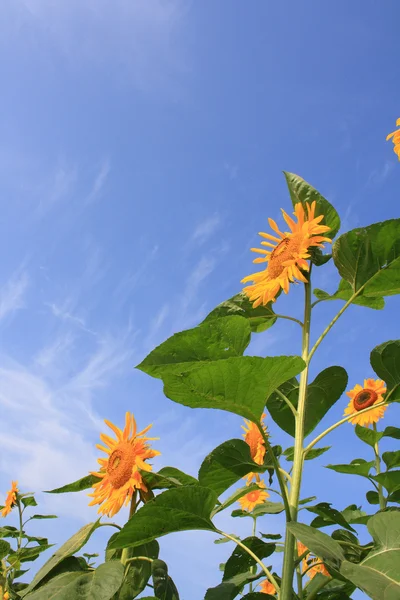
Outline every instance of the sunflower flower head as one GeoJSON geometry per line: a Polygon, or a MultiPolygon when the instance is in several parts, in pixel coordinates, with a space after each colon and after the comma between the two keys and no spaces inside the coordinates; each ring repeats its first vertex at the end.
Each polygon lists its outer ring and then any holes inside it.
{"type": "Polygon", "coordinates": [[[274,585],[267,579],[265,579],[259,584],[261,593],[273,595],[276,594],[276,590],[274,585]]]}
{"type": "Polygon", "coordinates": [[[324,564],[317,558],[315,558],[308,562],[308,567],[312,567],[307,571],[307,575],[308,575],[310,579],[312,579],[319,573],[327,577],[330,577],[330,575],[324,564]]]}
{"type": "Polygon", "coordinates": [[[372,408],[364,413],[358,414],[361,411],[383,401],[383,396],[386,392],[386,384],[381,380],[365,379],[363,388],[359,383],[351,390],[346,393],[351,399],[347,407],[344,412],[345,415],[355,415],[349,420],[353,424],[357,424],[361,426],[368,426],[379,421],[384,415],[387,406],[380,406],[376,408],[372,408]]]}
{"type": "MultiPolygon", "coordinates": [[[[387,141],[392,138],[392,139],[394,146],[394,151],[397,155],[400,162],[400,129],[398,129],[391,133],[386,137],[386,141],[387,141]]],[[[396,127],[400,127],[400,117],[396,122],[396,127]]]]}
{"type": "Polygon", "coordinates": [[[294,212],[297,222],[290,217],[286,212],[282,210],[283,216],[291,232],[281,232],[274,220],[268,219],[270,227],[276,235],[260,232],[259,234],[264,240],[260,244],[273,249],[267,250],[259,248],[251,248],[252,251],[262,255],[252,262],[257,263],[267,263],[266,268],[262,271],[243,278],[242,283],[253,282],[243,290],[252,302],[254,308],[260,305],[264,305],[275,300],[280,288],[287,294],[289,290],[289,284],[297,281],[308,282],[302,271],[309,271],[309,265],[307,261],[310,257],[310,247],[316,247],[323,248],[323,242],[331,242],[330,239],[321,235],[329,231],[330,227],[321,224],[324,216],[315,217],[316,201],[306,204],[306,211],[302,203],[296,203],[294,212]]]}
{"type": "Polygon", "coordinates": [[[238,501],[241,507],[241,509],[250,512],[257,506],[263,504],[269,496],[269,494],[266,490],[265,482],[259,481],[258,480],[257,484],[259,488],[252,491],[241,497],[238,501]]]}
{"type": "Polygon", "coordinates": [[[126,414],[124,431],[120,429],[109,421],[105,420],[106,425],[114,432],[116,439],[104,434],[100,434],[100,438],[104,445],[97,444],[97,448],[106,453],[106,458],[97,459],[100,465],[100,471],[90,473],[101,480],[93,485],[94,492],[88,495],[94,498],[88,506],[99,504],[98,513],[112,517],[125,505],[129,503],[135,490],[148,491],[139,470],[151,471],[153,467],[144,461],[159,455],[158,451],[152,449],[147,442],[157,439],[144,436],[152,426],[150,425],[138,433],[134,416],[128,412],[126,414]]]}
{"type": "Polygon", "coordinates": [[[1,512],[2,516],[2,517],[6,517],[11,511],[14,506],[16,505],[17,499],[17,495],[19,491],[17,486],[19,482],[15,481],[12,481],[12,485],[10,490],[8,491],[7,496],[5,501],[5,505],[1,512]]]}
{"type": "MultiPolygon", "coordinates": [[[[264,439],[259,429],[256,424],[245,419],[244,421],[245,425],[241,427],[244,431],[243,435],[245,442],[250,446],[250,454],[253,461],[259,465],[263,464],[266,451],[264,439]]],[[[260,420],[262,428],[267,436],[267,429],[264,423],[264,420],[267,414],[263,413],[260,420]]],[[[255,473],[249,473],[246,477],[248,484],[255,478],[257,478],[255,473]]]]}
{"type": "Polygon", "coordinates": [[[6,590],[6,592],[4,592],[3,599],[4,600],[9,600],[10,598],[9,594],[6,590]]]}

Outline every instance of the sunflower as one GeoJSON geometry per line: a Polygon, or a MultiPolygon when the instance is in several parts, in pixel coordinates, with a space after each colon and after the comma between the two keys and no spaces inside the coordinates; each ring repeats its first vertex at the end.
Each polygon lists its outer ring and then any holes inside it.
{"type": "Polygon", "coordinates": [[[8,592],[6,591],[3,596],[3,600],[9,600],[10,597],[8,592]]]}
{"type": "Polygon", "coordinates": [[[238,501],[241,506],[242,510],[246,510],[250,512],[258,505],[263,504],[269,496],[269,494],[266,490],[265,482],[259,481],[257,483],[259,489],[254,490],[241,497],[238,501]]]}
{"type": "Polygon", "coordinates": [[[123,504],[127,505],[131,499],[134,492],[138,489],[148,492],[139,470],[151,471],[152,467],[144,461],[160,454],[157,450],[152,450],[146,442],[157,439],[144,436],[153,425],[150,425],[138,433],[135,420],[133,414],[126,412],[125,427],[123,431],[106,419],[105,424],[116,434],[116,440],[105,434],[100,434],[100,438],[107,447],[97,444],[98,448],[106,453],[108,457],[98,459],[100,466],[100,471],[90,473],[101,480],[93,485],[94,492],[88,496],[94,497],[89,506],[100,504],[98,512],[111,517],[120,510],[123,504]]]}
{"type": "Polygon", "coordinates": [[[12,509],[16,504],[17,495],[19,491],[17,486],[19,482],[15,481],[12,481],[12,486],[10,490],[8,491],[6,499],[4,508],[2,510],[2,517],[6,517],[11,511],[12,509]]]}
{"type": "Polygon", "coordinates": [[[323,214],[315,218],[316,201],[311,204],[306,203],[307,210],[306,214],[302,203],[296,203],[294,213],[297,223],[282,209],[283,216],[291,231],[282,233],[274,220],[268,219],[270,226],[278,236],[260,232],[260,236],[271,241],[261,241],[262,245],[272,247],[272,251],[256,248],[252,248],[251,250],[264,256],[254,259],[254,263],[268,262],[267,267],[262,271],[248,276],[243,279],[241,283],[254,282],[243,290],[252,302],[254,308],[262,304],[266,305],[269,301],[274,301],[281,288],[287,294],[289,290],[289,284],[295,281],[308,282],[301,270],[309,272],[309,266],[307,261],[310,257],[309,248],[314,247],[324,248],[323,242],[332,242],[329,238],[319,235],[331,230],[328,226],[319,224],[324,218],[323,214]]]}
{"type": "Polygon", "coordinates": [[[327,577],[330,577],[330,575],[324,564],[317,558],[315,558],[308,562],[308,567],[312,567],[307,571],[307,575],[308,575],[310,579],[312,579],[319,573],[327,577]],[[315,565],[316,566],[311,566],[311,565],[315,565]]]}
{"type": "MultiPolygon", "coordinates": [[[[250,454],[253,461],[259,465],[263,464],[266,451],[264,440],[256,424],[245,419],[245,425],[241,427],[245,432],[243,435],[245,442],[250,446],[250,454]]],[[[267,414],[263,413],[261,417],[260,422],[266,435],[267,433],[267,428],[263,422],[267,414]]],[[[249,473],[246,477],[248,484],[255,478],[257,479],[257,475],[254,473],[249,473]]]]}
{"type": "Polygon", "coordinates": [[[277,592],[276,591],[275,586],[267,579],[265,579],[259,584],[260,586],[261,593],[273,595],[277,592]]]}
{"type": "MultiPolygon", "coordinates": [[[[301,542],[297,542],[297,549],[298,557],[302,556],[305,552],[308,552],[308,548],[303,544],[301,542]]],[[[306,555],[304,558],[305,558],[308,556],[306,555]]]]}
{"type": "MultiPolygon", "coordinates": [[[[394,151],[397,155],[400,161],[400,129],[389,134],[386,138],[387,141],[393,137],[394,151]]],[[[396,127],[400,127],[400,117],[396,122],[396,127]]]]}
{"type": "Polygon", "coordinates": [[[351,390],[345,393],[351,398],[350,402],[344,412],[345,415],[356,415],[349,420],[353,424],[358,424],[362,426],[368,426],[376,422],[383,417],[387,406],[381,406],[358,415],[356,413],[383,401],[383,395],[386,391],[386,385],[382,380],[364,379],[364,387],[358,384],[351,390]]]}

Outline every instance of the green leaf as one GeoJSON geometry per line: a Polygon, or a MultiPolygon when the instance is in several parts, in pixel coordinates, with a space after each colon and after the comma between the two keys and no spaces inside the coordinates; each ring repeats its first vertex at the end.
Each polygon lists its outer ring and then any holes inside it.
{"type": "Polygon", "coordinates": [[[55,566],[39,583],[38,588],[46,584],[53,578],[64,573],[68,573],[78,571],[83,572],[87,572],[88,568],[87,564],[85,559],[81,557],[68,556],[55,566]]]}
{"type": "Polygon", "coordinates": [[[391,502],[400,503],[400,489],[398,489],[392,493],[388,496],[388,502],[391,502]]]}
{"type": "Polygon", "coordinates": [[[231,517],[252,517],[252,518],[260,516],[267,514],[278,514],[284,511],[284,507],[283,503],[276,503],[267,501],[262,504],[258,505],[250,512],[241,509],[235,510],[231,513],[231,517]]]}
{"type": "Polygon", "coordinates": [[[247,295],[241,292],[228,300],[221,303],[206,317],[205,322],[218,318],[236,315],[247,319],[253,333],[259,333],[264,331],[271,327],[275,323],[277,319],[272,308],[273,303],[271,302],[264,306],[261,305],[253,309],[253,304],[249,299],[247,295]]]}
{"type": "MultiPolygon", "coordinates": [[[[229,580],[234,576],[240,573],[248,572],[257,562],[241,547],[238,544],[226,563],[223,577],[223,581],[229,580]]],[[[276,545],[272,543],[267,543],[256,537],[252,536],[244,539],[242,543],[256,555],[261,560],[271,555],[275,551],[276,545]]]]}
{"type": "Polygon", "coordinates": [[[136,368],[154,377],[164,377],[165,375],[178,374],[204,362],[214,361],[231,357],[240,357],[250,342],[251,331],[249,323],[243,318],[236,316],[230,316],[205,322],[194,328],[175,334],[153,350],[136,368]]]}
{"type": "Polygon", "coordinates": [[[142,471],[141,474],[147,486],[148,487],[153,490],[160,489],[170,489],[175,487],[193,485],[198,485],[198,480],[190,475],[187,474],[174,467],[164,467],[157,472],[150,472],[142,471]]]}
{"type": "Polygon", "coordinates": [[[41,553],[54,545],[55,544],[44,544],[25,548],[21,548],[17,553],[21,563],[35,560],[41,553]]]}
{"type": "Polygon", "coordinates": [[[312,527],[299,523],[289,522],[287,526],[291,533],[299,540],[316,556],[323,560],[338,560],[340,561],[344,559],[344,555],[340,544],[324,533],[312,527]]]}
{"type": "Polygon", "coordinates": [[[400,470],[396,470],[394,471],[389,471],[372,476],[370,477],[382,485],[390,494],[400,489],[400,470]]]}
{"type": "MultiPolygon", "coordinates": [[[[79,598],[79,600],[111,600],[114,595],[119,589],[123,580],[124,574],[124,569],[121,563],[117,561],[111,561],[113,562],[103,563],[95,570],[85,573],[76,572],[63,574],[51,579],[49,583],[37,590],[25,596],[26,600],[70,600],[79,598]]],[[[25,594],[28,588],[24,589],[25,594]]]]}
{"type": "Polygon", "coordinates": [[[276,600],[274,596],[269,595],[271,594],[267,594],[259,592],[252,592],[243,596],[241,600],[276,600]]]}
{"type": "Polygon", "coordinates": [[[210,516],[213,517],[218,513],[224,510],[233,504],[245,495],[251,492],[259,489],[259,486],[254,483],[249,485],[244,486],[235,490],[235,492],[219,505],[217,505],[210,516]]]}
{"type": "MultiPolygon", "coordinates": [[[[330,503],[322,502],[314,506],[306,507],[306,510],[315,514],[316,514],[324,519],[324,525],[330,525],[335,523],[349,530],[354,531],[354,530],[341,513],[337,509],[333,508],[330,503]]],[[[316,527],[320,526],[311,522],[311,526],[316,527]]]]}
{"type": "Polygon", "coordinates": [[[49,491],[45,491],[45,493],[51,493],[55,494],[62,493],[75,492],[79,492],[87,489],[92,487],[94,483],[95,483],[101,480],[99,478],[92,475],[88,475],[74,482],[55,489],[49,491]]]}
{"type": "Polygon", "coordinates": [[[216,503],[217,495],[213,490],[199,486],[183,487],[168,490],[157,496],[137,511],[125,525],[110,544],[110,548],[134,547],[149,542],[154,539],[173,532],[191,530],[203,530],[216,531],[210,519],[210,515],[216,503]]]}
{"type": "Polygon", "coordinates": [[[223,582],[217,586],[207,590],[204,600],[234,600],[244,586],[245,585],[260,578],[262,574],[255,575],[251,572],[246,573],[241,573],[223,582]]]}
{"type": "Polygon", "coordinates": [[[375,547],[361,563],[357,565],[346,561],[342,563],[340,571],[342,575],[351,581],[368,595],[375,600],[398,600],[400,596],[400,512],[394,511],[387,511],[378,513],[371,518],[368,524],[368,529],[375,541],[375,547]]]}
{"type": "Polygon", "coordinates": [[[247,475],[251,472],[264,473],[267,467],[263,465],[259,465],[252,460],[249,446],[244,440],[236,439],[232,439],[223,443],[213,450],[204,460],[200,468],[198,476],[200,485],[214,490],[218,496],[239,480],[247,475]]]}
{"type": "Polygon", "coordinates": [[[396,451],[388,451],[383,453],[382,458],[385,463],[388,470],[392,469],[394,467],[399,467],[400,465],[400,450],[396,451]]]}
{"type": "Polygon", "coordinates": [[[304,505],[308,503],[317,499],[316,495],[311,497],[308,497],[299,501],[299,505],[304,505]]]}
{"type": "MultiPolygon", "coordinates": [[[[308,451],[306,455],[305,456],[305,460],[311,460],[320,456],[329,450],[332,447],[324,447],[320,448],[314,448],[308,451]]],[[[292,462],[294,459],[294,447],[288,447],[283,453],[283,454],[288,461],[292,462]]]]}
{"type": "Polygon", "coordinates": [[[373,490],[366,492],[366,498],[368,502],[372,505],[378,505],[379,503],[379,496],[377,491],[371,491],[373,490]]]}
{"type": "Polygon", "coordinates": [[[352,562],[358,563],[368,554],[369,550],[365,550],[361,545],[360,547],[358,539],[354,534],[346,530],[340,529],[332,532],[332,538],[339,542],[339,543],[344,542],[341,545],[346,559],[352,562]]]}
{"type": "Polygon", "coordinates": [[[354,292],[363,288],[363,296],[386,296],[400,293],[400,219],[394,219],[374,224],[368,227],[355,229],[340,236],[333,246],[333,259],[341,276],[350,283],[354,292]]]}
{"type": "Polygon", "coordinates": [[[164,379],[164,392],[167,397],[179,403],[192,408],[213,408],[229,411],[254,421],[259,421],[263,412],[266,398],[289,377],[297,374],[304,369],[305,362],[299,357],[271,357],[265,358],[246,356],[217,361],[202,365],[191,371],[169,376],[164,379]]]}
{"type": "Polygon", "coordinates": [[[50,571],[56,567],[59,563],[79,550],[84,546],[92,534],[99,525],[99,521],[94,523],[90,523],[84,526],[60,547],[52,556],[41,568],[37,573],[28,587],[24,591],[22,595],[24,595],[33,590],[47,575],[50,571]]]}
{"type": "Polygon", "coordinates": [[[9,554],[10,550],[10,545],[7,541],[0,539],[0,560],[1,560],[9,554]]]}
{"type": "MultiPolygon", "coordinates": [[[[307,388],[307,405],[305,417],[305,436],[309,435],[315,428],[329,410],[337,401],[341,396],[346,388],[348,379],[346,371],[342,367],[334,366],[323,370],[307,388]]],[[[295,433],[295,421],[292,411],[277,393],[272,393],[267,402],[267,407],[273,419],[285,432],[294,437],[295,433]]],[[[299,389],[299,384],[297,379],[293,378],[289,380],[288,380],[278,389],[285,395],[295,408],[297,409],[299,389]]]]}
{"type": "MultiPolygon", "coordinates": [[[[130,563],[128,572],[126,575],[118,595],[118,600],[131,600],[140,594],[145,588],[151,575],[151,564],[149,561],[137,560],[130,563]]],[[[148,543],[128,550],[128,558],[130,559],[136,557],[146,557],[154,559],[157,559],[159,554],[159,546],[158,541],[154,540],[148,543]]]]}
{"type": "Polygon", "coordinates": [[[392,426],[387,426],[383,432],[383,437],[390,437],[394,439],[400,439],[400,428],[399,428],[392,426]]]}
{"type": "Polygon", "coordinates": [[[34,497],[32,496],[24,496],[26,497],[21,497],[21,501],[25,507],[32,506],[37,506],[37,503],[34,497]]]}
{"type": "Polygon", "coordinates": [[[358,437],[364,442],[370,446],[374,447],[384,435],[383,432],[379,432],[369,428],[361,426],[357,424],[355,428],[355,432],[358,437]]]}
{"type": "Polygon", "coordinates": [[[264,539],[278,540],[282,538],[282,535],[280,534],[268,534],[260,533],[261,537],[264,539]]]}
{"type": "Polygon", "coordinates": [[[285,176],[293,206],[293,207],[300,201],[305,208],[306,203],[310,204],[315,201],[316,205],[315,217],[322,215],[324,216],[322,224],[330,227],[330,231],[323,234],[326,237],[333,238],[339,230],[340,226],[340,219],[338,213],[330,203],[311,185],[298,175],[284,171],[285,176]]]}
{"type": "Polygon", "coordinates": [[[374,348],[371,353],[370,358],[371,365],[379,377],[386,382],[387,388],[387,393],[385,397],[390,397],[390,401],[400,401],[400,340],[396,340],[386,342],[374,348]]]}
{"type": "MultiPolygon", "coordinates": [[[[326,292],[320,289],[315,289],[314,294],[318,299],[324,301],[339,300],[348,301],[354,293],[350,283],[343,279],[342,279],[339,284],[338,290],[334,294],[330,295],[326,292]]],[[[360,294],[353,300],[353,304],[355,304],[373,309],[380,310],[384,308],[385,304],[384,298],[380,296],[374,297],[370,297],[360,294]]]]}
{"type": "Polygon", "coordinates": [[[371,468],[374,467],[375,463],[373,460],[368,462],[361,458],[359,459],[355,459],[349,464],[327,465],[326,467],[339,473],[357,475],[368,477],[371,468]]]}
{"type": "Polygon", "coordinates": [[[175,585],[168,573],[168,569],[167,565],[164,561],[157,559],[152,562],[151,569],[155,596],[161,600],[179,600],[179,595],[175,585]]]}
{"type": "Polygon", "coordinates": [[[37,519],[50,519],[59,518],[55,515],[41,515],[37,514],[30,517],[30,520],[37,519]]]}

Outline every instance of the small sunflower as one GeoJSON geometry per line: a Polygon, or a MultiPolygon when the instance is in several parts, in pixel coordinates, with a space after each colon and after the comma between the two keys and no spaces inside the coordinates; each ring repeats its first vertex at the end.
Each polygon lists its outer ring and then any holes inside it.
{"type": "MultiPolygon", "coordinates": [[[[400,162],[400,129],[398,129],[388,135],[386,138],[387,141],[392,138],[393,138],[394,150],[395,153],[398,157],[400,162]]],[[[400,117],[396,122],[396,127],[400,127],[400,117]]]]}
{"type": "MultiPolygon", "coordinates": [[[[297,542],[297,552],[299,557],[301,556],[306,552],[308,552],[308,548],[303,544],[301,542],[297,542]]],[[[304,558],[305,558],[308,556],[306,555],[304,558]]]]}
{"type": "Polygon", "coordinates": [[[274,585],[267,579],[265,579],[258,585],[260,585],[260,589],[261,593],[273,595],[276,593],[276,589],[274,585]]]}
{"type": "Polygon", "coordinates": [[[10,598],[9,593],[6,591],[3,596],[3,600],[9,600],[10,598]]]}
{"type": "Polygon", "coordinates": [[[330,577],[330,575],[324,564],[317,558],[313,558],[308,564],[309,570],[307,571],[307,575],[308,575],[310,579],[312,579],[319,573],[327,577],[330,577]],[[316,566],[312,566],[312,568],[311,565],[315,565],[316,566]]]}
{"type": "Polygon", "coordinates": [[[241,497],[238,501],[241,506],[242,510],[250,512],[258,505],[263,504],[268,497],[269,497],[269,493],[265,489],[266,487],[264,482],[258,480],[257,484],[260,488],[252,491],[241,497]]]}
{"type": "Polygon", "coordinates": [[[150,425],[138,433],[134,416],[127,411],[125,421],[125,427],[123,431],[106,419],[105,424],[116,434],[116,440],[105,434],[100,434],[100,438],[107,447],[97,444],[98,448],[106,453],[108,457],[98,459],[101,468],[99,472],[90,473],[102,480],[93,485],[94,492],[88,495],[94,498],[88,506],[99,504],[98,512],[111,518],[122,508],[123,504],[127,505],[136,489],[148,491],[139,470],[151,471],[153,467],[144,461],[161,454],[157,451],[152,449],[146,442],[157,439],[144,436],[153,425],[150,425]]]}
{"type": "Polygon", "coordinates": [[[362,410],[372,406],[383,401],[383,395],[386,391],[386,384],[381,380],[365,379],[363,388],[359,383],[351,390],[346,393],[351,399],[347,407],[344,412],[345,415],[349,415],[354,414],[354,417],[349,420],[353,424],[358,424],[361,426],[368,426],[376,422],[383,417],[387,406],[382,406],[368,411],[359,415],[357,413],[362,410]]]}
{"type": "Polygon", "coordinates": [[[17,495],[19,491],[17,486],[19,482],[15,481],[12,481],[12,486],[10,490],[8,491],[6,499],[4,508],[2,510],[2,517],[5,517],[11,512],[12,508],[16,505],[16,501],[17,495]]]}
{"type": "MultiPolygon", "coordinates": [[[[243,435],[245,442],[250,446],[250,455],[254,462],[260,465],[263,464],[266,451],[264,440],[256,424],[245,419],[245,425],[241,427],[245,432],[243,435]]],[[[257,479],[257,475],[254,473],[249,473],[246,477],[248,484],[255,478],[257,479]]],[[[260,420],[263,430],[267,435],[267,429],[263,421],[267,414],[263,413],[260,420]]]]}
{"type": "Polygon", "coordinates": [[[297,223],[282,209],[283,216],[291,231],[282,233],[274,220],[268,219],[270,226],[278,236],[274,236],[260,231],[259,236],[271,241],[261,241],[262,245],[272,247],[272,251],[256,248],[250,250],[265,256],[254,259],[254,263],[268,262],[267,267],[262,271],[248,276],[243,279],[241,283],[254,282],[243,290],[252,302],[254,309],[261,304],[265,305],[271,301],[274,301],[281,288],[287,294],[289,290],[289,284],[296,281],[308,282],[301,270],[309,272],[309,265],[307,261],[310,257],[309,248],[314,247],[324,248],[323,242],[332,242],[329,238],[319,235],[331,230],[328,226],[320,224],[324,217],[323,214],[315,218],[316,201],[311,204],[306,203],[307,216],[302,203],[296,203],[294,213],[297,223]]]}

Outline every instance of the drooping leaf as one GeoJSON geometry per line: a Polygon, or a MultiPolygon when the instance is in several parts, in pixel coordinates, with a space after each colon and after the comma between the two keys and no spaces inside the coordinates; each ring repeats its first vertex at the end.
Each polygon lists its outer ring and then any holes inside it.
{"type": "Polygon", "coordinates": [[[393,219],[365,227],[352,230],[340,236],[333,245],[333,259],[340,274],[345,280],[349,282],[354,292],[363,289],[363,296],[386,296],[400,293],[400,219],[393,219]]]}
{"type": "Polygon", "coordinates": [[[204,600],[234,600],[239,593],[243,586],[260,578],[262,574],[255,575],[251,572],[246,573],[241,573],[223,582],[217,586],[207,590],[204,600]]]}
{"type": "Polygon", "coordinates": [[[332,538],[339,542],[341,546],[345,556],[345,558],[351,562],[358,563],[368,554],[369,550],[365,550],[359,543],[358,538],[354,534],[349,531],[343,529],[339,529],[332,532],[332,538]]]}
{"type": "MultiPolygon", "coordinates": [[[[371,365],[378,376],[386,382],[387,386],[387,393],[386,395],[390,401],[400,401],[400,340],[395,340],[386,342],[374,348],[371,353],[370,358],[371,365]]],[[[399,270],[400,268],[400,258],[399,260],[399,270]]]]}
{"type": "Polygon", "coordinates": [[[157,472],[149,472],[143,471],[142,476],[148,488],[153,490],[162,489],[170,489],[175,487],[193,485],[198,485],[198,480],[190,475],[187,474],[174,467],[164,467],[157,472]]]}
{"type": "Polygon", "coordinates": [[[383,432],[383,437],[390,437],[394,439],[400,439],[400,428],[399,428],[392,426],[387,426],[383,432]]]}
{"type": "Polygon", "coordinates": [[[27,496],[25,497],[21,497],[21,501],[25,507],[32,506],[37,506],[37,503],[34,497],[32,496],[27,496]]]}
{"type": "Polygon", "coordinates": [[[331,537],[312,527],[299,523],[290,522],[287,526],[291,533],[309,549],[317,557],[323,560],[338,560],[340,561],[344,559],[344,554],[339,543],[331,538],[331,537]]]}
{"type": "Polygon", "coordinates": [[[267,501],[262,504],[258,505],[250,512],[244,510],[238,509],[233,511],[231,515],[233,517],[258,517],[267,514],[278,514],[284,511],[284,507],[283,503],[275,502],[269,502],[267,501]]]}
{"type": "Polygon", "coordinates": [[[368,461],[361,459],[355,459],[349,464],[327,465],[326,467],[339,473],[357,475],[368,477],[369,473],[371,469],[375,465],[374,461],[368,461]]]}
{"type": "Polygon", "coordinates": [[[249,344],[251,333],[250,326],[246,319],[236,316],[208,320],[194,328],[175,334],[153,350],[136,368],[154,377],[163,377],[167,375],[178,374],[202,363],[241,356],[249,344]]]}
{"type": "Polygon", "coordinates": [[[55,515],[42,515],[36,514],[32,516],[31,515],[30,520],[39,519],[50,519],[59,518],[55,515]]]}
{"type": "Polygon", "coordinates": [[[358,437],[364,442],[373,448],[378,441],[384,436],[383,432],[379,432],[369,428],[361,426],[357,424],[355,428],[355,432],[358,437]]]}
{"type": "Polygon", "coordinates": [[[278,540],[282,538],[282,535],[280,534],[268,534],[260,533],[260,534],[263,539],[278,540]]]}
{"type": "MultiPolygon", "coordinates": [[[[141,560],[136,560],[131,562],[130,561],[129,569],[125,577],[118,596],[118,600],[131,600],[139,595],[145,588],[151,575],[151,564],[149,561],[141,560]]],[[[128,549],[128,558],[131,559],[135,557],[147,557],[153,559],[157,559],[159,554],[159,543],[154,539],[153,541],[143,545],[128,549]]]]}
{"type": "Polygon", "coordinates": [[[251,472],[261,473],[265,472],[267,466],[256,464],[251,458],[249,445],[243,440],[237,439],[232,439],[223,443],[213,450],[204,460],[200,468],[198,476],[200,485],[214,490],[218,496],[239,480],[251,472]]]}
{"type": "MultiPolygon", "coordinates": [[[[81,573],[77,571],[70,573],[65,573],[50,580],[47,584],[32,592],[23,596],[28,600],[70,600],[79,598],[79,600],[111,600],[120,587],[122,583],[124,575],[124,569],[121,563],[117,561],[104,563],[92,571],[85,573],[81,573]]],[[[25,594],[28,588],[24,589],[25,594]]]]}
{"type": "Polygon", "coordinates": [[[76,481],[58,488],[49,491],[45,491],[45,493],[52,493],[59,494],[57,493],[79,492],[85,490],[92,487],[94,483],[97,483],[100,479],[92,475],[88,475],[76,481]]]}
{"type": "MultiPolygon", "coordinates": [[[[339,399],[346,388],[348,379],[346,371],[342,367],[334,366],[323,370],[307,388],[307,401],[305,417],[305,436],[309,435],[315,428],[329,410],[339,399]]],[[[275,392],[271,394],[267,402],[267,407],[273,419],[285,432],[294,437],[295,433],[295,420],[292,412],[280,395],[275,392]]],[[[299,389],[299,384],[297,379],[293,378],[282,384],[279,389],[285,395],[295,408],[297,409],[299,389]]]]}
{"type": "Polygon", "coordinates": [[[247,319],[253,333],[257,333],[262,332],[274,325],[277,319],[272,308],[272,301],[265,306],[261,305],[254,309],[252,304],[247,295],[241,292],[228,300],[221,303],[206,317],[205,322],[218,318],[236,315],[247,319]]]}
{"type": "Polygon", "coordinates": [[[179,600],[179,596],[178,591],[174,583],[168,573],[168,569],[167,565],[164,561],[157,559],[152,562],[151,567],[155,597],[161,600],[179,600]]]}
{"type": "Polygon", "coordinates": [[[366,498],[368,502],[372,505],[378,505],[379,503],[379,496],[377,491],[371,491],[373,490],[366,492],[366,498]]]}
{"type": "Polygon", "coordinates": [[[216,502],[217,496],[213,490],[199,486],[183,486],[178,488],[168,490],[157,496],[138,510],[118,533],[110,544],[110,548],[134,547],[151,541],[157,538],[174,532],[190,530],[204,530],[215,531],[215,527],[209,518],[216,502]]]}
{"type": "Polygon", "coordinates": [[[0,560],[1,560],[10,553],[10,545],[7,541],[0,539],[0,560]]]}
{"type": "Polygon", "coordinates": [[[269,395],[287,379],[302,371],[306,363],[299,357],[293,356],[269,357],[265,358],[244,356],[216,361],[201,365],[191,371],[169,376],[164,378],[164,392],[167,397],[179,403],[192,408],[211,408],[229,411],[254,421],[259,420],[264,410],[265,402],[269,395]]]}
{"type": "Polygon", "coordinates": [[[370,477],[382,485],[390,494],[400,489],[400,470],[395,470],[393,471],[389,471],[372,476],[370,477]]]}
{"type": "Polygon", "coordinates": [[[344,517],[343,514],[336,509],[332,507],[330,503],[322,502],[314,506],[310,506],[306,507],[308,511],[318,515],[319,517],[323,517],[323,525],[318,525],[313,522],[311,525],[315,527],[328,525],[335,524],[335,523],[349,530],[354,531],[354,529],[347,521],[344,517]]]}
{"type": "MultiPolygon", "coordinates": [[[[240,573],[247,573],[257,562],[241,547],[238,544],[229,558],[225,565],[223,581],[229,580],[234,576],[240,573]]],[[[272,543],[267,543],[254,536],[243,539],[242,543],[254,553],[261,560],[271,555],[275,551],[276,545],[272,543]]]]}
{"type": "MultiPolygon", "coordinates": [[[[313,448],[306,453],[308,454],[305,454],[305,460],[311,460],[320,456],[329,450],[332,447],[324,447],[320,448],[313,448]]],[[[292,462],[294,459],[294,447],[288,447],[283,453],[283,454],[288,461],[292,462]]]]}
{"type": "Polygon", "coordinates": [[[368,529],[375,541],[375,547],[359,565],[347,561],[343,562],[340,570],[343,575],[375,600],[398,600],[400,596],[400,512],[396,511],[379,512],[371,518],[368,524],[368,529]]]}
{"type": "Polygon", "coordinates": [[[35,589],[38,585],[47,575],[54,568],[62,561],[66,558],[72,555],[83,547],[100,523],[98,521],[94,523],[90,523],[84,526],[57,550],[52,556],[41,568],[37,573],[28,587],[24,591],[21,595],[25,595],[35,589]]]}
{"type": "Polygon", "coordinates": [[[333,238],[339,230],[340,226],[340,219],[338,213],[330,203],[311,185],[298,175],[288,172],[284,172],[293,206],[293,207],[299,202],[303,203],[304,208],[306,203],[310,204],[315,201],[316,205],[315,217],[322,215],[324,216],[322,224],[330,227],[330,231],[323,234],[326,237],[333,238]]]}
{"type": "Polygon", "coordinates": [[[396,451],[389,451],[385,452],[382,454],[382,458],[385,463],[388,470],[389,470],[395,467],[400,467],[400,450],[396,451]]]}
{"type": "MultiPolygon", "coordinates": [[[[339,300],[348,301],[354,293],[350,284],[347,280],[342,279],[339,284],[338,290],[332,295],[320,289],[315,289],[314,294],[318,299],[324,301],[339,300]]],[[[381,310],[384,308],[385,304],[384,298],[380,296],[374,297],[365,296],[361,294],[353,300],[353,303],[362,306],[377,310],[381,310]]]]}

